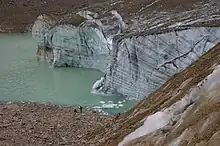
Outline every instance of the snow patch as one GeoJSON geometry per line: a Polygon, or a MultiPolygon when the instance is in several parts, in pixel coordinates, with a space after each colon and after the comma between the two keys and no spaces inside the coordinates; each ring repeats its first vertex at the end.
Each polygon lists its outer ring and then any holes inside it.
{"type": "Polygon", "coordinates": [[[152,132],[156,131],[156,130],[161,128],[169,124],[169,123],[171,119],[171,115],[165,111],[160,111],[156,113],[147,117],[145,120],[144,125],[140,127],[130,134],[124,138],[124,139],[121,143],[120,142],[118,146],[122,146],[131,140],[145,135],[152,132]]]}
{"type": "Polygon", "coordinates": [[[117,17],[117,23],[119,27],[119,30],[117,34],[123,33],[125,29],[126,25],[125,27],[125,22],[123,20],[121,16],[117,11],[113,10],[112,9],[111,14],[115,16],[116,19],[117,17]]]}

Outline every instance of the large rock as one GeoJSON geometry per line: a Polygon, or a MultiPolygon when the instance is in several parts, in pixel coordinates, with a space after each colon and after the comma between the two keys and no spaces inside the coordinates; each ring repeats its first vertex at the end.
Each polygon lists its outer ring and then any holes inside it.
{"type": "Polygon", "coordinates": [[[100,80],[95,83],[93,87],[94,92],[109,94],[121,94],[130,97],[141,98],[148,95],[157,89],[162,85],[173,75],[184,69],[196,60],[211,48],[215,46],[218,41],[219,43],[220,32],[220,28],[211,28],[200,27],[196,28],[187,28],[173,31],[167,30],[161,34],[152,32],[144,35],[139,34],[139,35],[128,37],[119,37],[119,39],[115,39],[113,42],[112,59],[109,65],[106,75],[100,80]]]}

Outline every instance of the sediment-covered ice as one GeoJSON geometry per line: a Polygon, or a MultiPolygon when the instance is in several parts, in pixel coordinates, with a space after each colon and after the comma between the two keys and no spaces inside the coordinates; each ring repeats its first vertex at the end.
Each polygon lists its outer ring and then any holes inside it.
{"type": "MultiPolygon", "coordinates": [[[[156,130],[165,128],[166,126],[173,125],[173,123],[178,121],[181,117],[182,115],[189,105],[191,105],[200,99],[201,95],[210,91],[216,87],[217,86],[219,86],[220,80],[220,66],[217,66],[213,72],[205,79],[202,81],[195,87],[191,89],[190,93],[186,94],[181,100],[175,103],[171,106],[170,107],[157,112],[155,114],[148,116],[144,119],[144,124],[133,132],[128,135],[124,138],[122,142],[119,143],[119,146],[122,146],[128,142],[139,137],[143,136],[156,131],[156,130]]],[[[177,141],[175,141],[170,145],[178,145],[178,141],[181,141],[177,139],[177,141]]]]}

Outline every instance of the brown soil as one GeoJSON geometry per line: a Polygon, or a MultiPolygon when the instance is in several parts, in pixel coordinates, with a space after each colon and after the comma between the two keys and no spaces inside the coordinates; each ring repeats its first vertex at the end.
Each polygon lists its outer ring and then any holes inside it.
{"type": "Polygon", "coordinates": [[[51,14],[59,16],[70,12],[75,11],[78,9],[89,6],[93,4],[105,1],[107,0],[0,0],[0,32],[23,32],[27,30],[29,25],[33,23],[37,17],[41,14],[51,14]]]}
{"type": "MultiPolygon", "coordinates": [[[[195,9],[199,9],[203,6],[210,3],[210,0],[121,0],[123,1],[109,0],[38,0],[34,1],[28,0],[0,0],[0,32],[24,32],[31,29],[31,25],[36,19],[40,14],[45,14],[58,16],[58,18],[66,14],[85,8],[96,11],[101,15],[108,11],[112,9],[119,11],[127,24],[130,20],[132,18],[140,19],[136,16],[144,16],[145,19],[155,18],[157,17],[163,21],[166,20],[165,22],[164,27],[179,21],[182,18],[174,18],[169,21],[165,18],[169,16],[158,16],[161,11],[169,12],[170,16],[177,17],[173,14],[180,12],[182,12],[195,9]],[[110,5],[115,2],[113,1],[117,1],[115,5],[110,5]],[[154,12],[157,10],[158,14],[154,12]],[[147,8],[144,7],[147,6],[147,8]]],[[[213,22],[201,24],[198,25],[219,26],[220,22],[218,20],[217,22],[213,22]]],[[[215,8],[220,6],[219,0],[212,0],[213,6],[209,7],[215,8]]],[[[213,9],[217,11],[211,12],[211,15],[218,15],[219,11],[217,9],[213,9]]],[[[195,13],[194,17],[203,13],[199,11],[195,13]]],[[[142,24],[145,25],[151,25],[149,24],[142,24]]]]}
{"type": "Polygon", "coordinates": [[[86,139],[86,135],[89,135],[91,131],[110,122],[114,118],[111,116],[105,116],[91,111],[83,110],[82,114],[79,111],[76,113],[73,108],[67,107],[60,107],[56,106],[39,104],[35,103],[0,103],[0,145],[17,145],[15,146],[24,145],[68,145],[81,146],[88,145],[88,139],[86,139]]]}

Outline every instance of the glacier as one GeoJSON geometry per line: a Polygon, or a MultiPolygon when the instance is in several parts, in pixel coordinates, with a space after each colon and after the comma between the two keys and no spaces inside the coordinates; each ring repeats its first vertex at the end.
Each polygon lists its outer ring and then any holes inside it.
{"type": "Polygon", "coordinates": [[[184,69],[210,49],[216,45],[219,41],[220,33],[220,28],[216,27],[193,27],[189,28],[179,28],[175,30],[165,31],[161,33],[153,32],[146,34],[128,37],[120,37],[117,39],[113,39],[112,54],[112,58],[110,62],[106,73],[100,84],[96,83],[92,90],[96,90],[98,92],[108,94],[121,94],[129,98],[130,97],[138,99],[148,95],[157,89],[167,81],[170,77],[184,69]]]}
{"type": "Polygon", "coordinates": [[[181,26],[181,24],[174,26],[173,24],[166,28],[154,29],[162,25],[139,32],[127,31],[132,29],[132,25],[128,25],[123,19],[117,11],[112,11],[102,16],[96,13],[89,11],[81,11],[76,13],[67,15],[58,21],[57,19],[46,15],[39,16],[35,22],[32,31],[32,37],[36,40],[38,48],[42,49],[45,53],[45,59],[55,67],[81,67],[97,69],[105,73],[92,87],[91,92],[96,94],[109,95],[115,94],[125,96],[130,99],[140,99],[152,93],[167,81],[170,77],[184,69],[217,44],[220,40],[220,27],[197,27],[181,26]]]}
{"type": "Polygon", "coordinates": [[[54,23],[53,19],[45,15],[39,16],[37,20],[36,20],[32,29],[32,36],[36,41],[39,48],[45,51],[46,57],[49,63],[50,63],[55,67],[81,67],[98,69],[102,71],[105,71],[110,58],[109,55],[110,51],[109,44],[109,40],[105,37],[99,21],[92,21],[90,17],[89,17],[84,13],[79,13],[72,21],[72,24],[62,24],[62,25],[54,23]],[[87,17],[88,21],[84,21],[87,17]],[[78,26],[74,26],[79,22],[78,26]],[[81,14],[82,16],[78,15],[81,14]]]}

